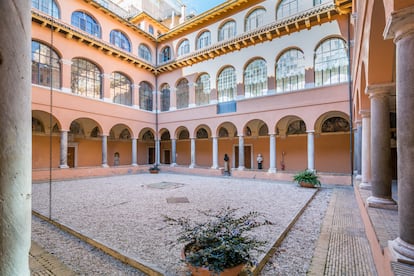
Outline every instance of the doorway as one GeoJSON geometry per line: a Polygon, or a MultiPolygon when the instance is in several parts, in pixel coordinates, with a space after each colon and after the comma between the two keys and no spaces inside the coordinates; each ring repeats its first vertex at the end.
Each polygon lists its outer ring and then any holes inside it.
{"type": "Polygon", "coordinates": [[[153,147],[149,147],[148,150],[148,164],[155,164],[155,148],[153,147]]]}
{"type": "MultiPolygon", "coordinates": [[[[244,165],[246,169],[251,169],[252,167],[252,157],[251,155],[252,151],[252,147],[250,146],[244,146],[244,165]]],[[[239,146],[235,146],[235,155],[234,153],[235,159],[235,168],[238,168],[239,166],[239,146]]]]}
{"type": "Polygon", "coordinates": [[[74,168],[75,166],[75,147],[68,147],[67,150],[67,164],[70,168],[74,168]]]}
{"type": "Polygon", "coordinates": [[[171,164],[171,151],[169,150],[164,150],[164,164],[171,164]]]}

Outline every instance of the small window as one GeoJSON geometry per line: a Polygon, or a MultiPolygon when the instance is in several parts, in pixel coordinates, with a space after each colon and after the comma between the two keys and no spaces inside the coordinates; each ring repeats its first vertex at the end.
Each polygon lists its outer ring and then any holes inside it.
{"type": "Polygon", "coordinates": [[[53,0],[32,0],[32,7],[37,9],[51,16],[56,18],[60,18],[60,11],[55,1],[53,0]]]}
{"type": "Polygon", "coordinates": [[[229,21],[219,28],[219,32],[218,41],[228,40],[236,36],[236,22],[234,21],[229,21]]]}
{"type": "Polygon", "coordinates": [[[101,28],[100,26],[95,19],[94,19],[89,15],[84,12],[79,11],[75,11],[77,12],[72,13],[71,20],[71,24],[90,34],[95,36],[101,38],[101,28]]]}
{"type": "Polygon", "coordinates": [[[129,39],[128,38],[125,34],[120,31],[116,30],[112,30],[110,34],[110,43],[126,51],[131,52],[131,48],[129,39]]]}
{"type": "Polygon", "coordinates": [[[154,35],[154,27],[151,25],[149,25],[149,33],[153,35],[154,35]]]}
{"type": "Polygon", "coordinates": [[[168,111],[170,107],[170,86],[167,84],[163,84],[165,85],[162,85],[160,93],[161,103],[161,111],[168,111]]]}
{"type": "Polygon", "coordinates": [[[197,39],[197,49],[201,49],[206,47],[210,45],[211,43],[211,35],[209,31],[203,31],[205,32],[201,33],[197,39]]]}
{"type": "Polygon", "coordinates": [[[142,44],[138,46],[140,47],[139,48],[138,51],[139,57],[149,62],[152,62],[152,55],[150,50],[146,45],[142,44]]]}
{"type": "Polygon", "coordinates": [[[164,47],[161,51],[160,56],[160,61],[161,63],[166,62],[170,60],[171,60],[171,50],[169,46],[164,47]]]}
{"type": "Polygon", "coordinates": [[[36,41],[32,41],[32,83],[34,84],[56,88],[60,90],[61,84],[61,68],[60,59],[56,52],[52,50],[49,46],[43,44],[36,41]]]}
{"type": "Polygon", "coordinates": [[[186,40],[182,41],[178,47],[177,55],[180,56],[182,56],[189,53],[190,51],[190,47],[189,42],[186,38],[186,40]]]}
{"type": "Polygon", "coordinates": [[[265,12],[266,12],[265,9],[259,8],[250,13],[245,20],[245,31],[250,31],[255,29],[263,25],[263,20],[265,12]]]}
{"type": "Polygon", "coordinates": [[[186,79],[182,79],[178,82],[177,86],[176,91],[177,109],[187,108],[189,105],[189,87],[188,80],[186,79]]]}
{"type": "Polygon", "coordinates": [[[288,17],[297,13],[298,11],[298,0],[282,0],[277,9],[277,20],[280,20],[284,18],[288,17]]]}
{"type": "Polygon", "coordinates": [[[140,83],[139,94],[140,109],[150,111],[154,110],[153,109],[153,99],[152,86],[148,83],[144,81],[140,83]]]}

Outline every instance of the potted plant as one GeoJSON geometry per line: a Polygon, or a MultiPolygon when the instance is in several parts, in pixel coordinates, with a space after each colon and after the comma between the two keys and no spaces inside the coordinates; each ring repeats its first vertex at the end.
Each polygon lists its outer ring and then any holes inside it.
{"type": "Polygon", "coordinates": [[[153,166],[149,168],[149,172],[153,174],[155,174],[159,172],[160,170],[160,169],[157,164],[154,164],[153,166]]]}
{"type": "Polygon", "coordinates": [[[202,214],[209,218],[203,222],[195,222],[191,221],[187,218],[183,217],[177,219],[164,216],[165,221],[173,225],[178,225],[182,228],[179,234],[178,241],[184,243],[185,245],[182,251],[182,258],[186,263],[193,275],[238,275],[239,272],[253,266],[254,260],[251,254],[252,251],[261,252],[266,242],[258,240],[251,236],[246,235],[246,232],[260,226],[273,224],[257,212],[250,212],[241,216],[236,216],[237,209],[227,207],[216,212],[206,211],[198,211],[202,214]]]}
{"type": "Polygon", "coordinates": [[[305,187],[320,187],[321,185],[319,178],[319,176],[312,170],[305,170],[298,173],[293,176],[293,180],[297,182],[300,186],[305,187]]]}

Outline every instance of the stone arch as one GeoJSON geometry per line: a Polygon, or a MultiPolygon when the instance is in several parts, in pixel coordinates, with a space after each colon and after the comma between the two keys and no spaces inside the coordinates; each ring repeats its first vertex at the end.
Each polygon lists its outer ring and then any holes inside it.
{"type": "Polygon", "coordinates": [[[288,136],[289,135],[295,135],[302,134],[306,133],[306,129],[307,129],[306,125],[303,119],[297,116],[293,115],[288,115],[290,116],[286,116],[279,120],[276,127],[276,132],[279,136],[284,137],[288,136]]]}
{"type": "Polygon", "coordinates": [[[316,120],[315,124],[315,128],[314,128],[316,133],[331,132],[349,132],[350,130],[350,123],[349,116],[346,114],[342,112],[338,111],[331,111],[323,114],[316,120]]]}
{"type": "Polygon", "coordinates": [[[221,138],[228,137],[230,138],[237,137],[237,128],[233,123],[229,122],[224,122],[218,126],[216,132],[217,137],[221,138]]]}
{"type": "Polygon", "coordinates": [[[54,116],[47,112],[39,110],[33,110],[32,113],[32,133],[42,133],[49,134],[51,131],[52,133],[59,132],[61,129],[61,124],[59,120],[54,116]]]}
{"type": "Polygon", "coordinates": [[[259,136],[267,136],[268,132],[268,128],[267,124],[263,121],[259,119],[254,119],[246,123],[243,129],[243,135],[246,136],[258,137],[259,136]],[[266,135],[263,135],[263,131],[266,130],[267,130],[266,135]],[[262,135],[260,135],[260,131],[262,128],[262,135]]]}

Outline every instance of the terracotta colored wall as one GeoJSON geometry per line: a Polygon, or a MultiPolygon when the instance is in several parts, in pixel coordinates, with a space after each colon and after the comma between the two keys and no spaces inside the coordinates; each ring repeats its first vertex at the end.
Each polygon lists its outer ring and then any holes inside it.
{"type": "Polygon", "coordinates": [[[196,165],[200,166],[211,167],[212,163],[212,141],[208,139],[201,139],[198,141],[196,141],[196,165]]]}
{"type": "Polygon", "coordinates": [[[79,143],[78,146],[78,150],[77,163],[78,167],[93,166],[101,166],[102,162],[102,143],[100,139],[94,140],[90,140],[82,139],[84,140],[77,141],[75,141],[79,143]]]}
{"type": "Polygon", "coordinates": [[[315,167],[317,171],[324,172],[350,173],[350,142],[349,133],[345,133],[347,134],[321,135],[315,138],[315,167]]]}
{"type": "Polygon", "coordinates": [[[108,141],[108,150],[107,148],[108,156],[108,165],[113,167],[114,163],[114,155],[117,151],[118,152],[120,156],[119,161],[119,165],[131,165],[132,161],[132,142],[130,141],[108,141]]]}
{"type": "MultiPolygon", "coordinates": [[[[49,168],[50,164],[50,137],[45,135],[32,135],[32,169],[49,168]]],[[[60,161],[60,136],[52,136],[52,168],[58,168],[60,161]]]]}
{"type": "Polygon", "coordinates": [[[284,163],[285,161],[285,171],[294,171],[303,170],[307,168],[307,135],[300,135],[298,136],[288,136],[285,138],[277,138],[276,142],[277,154],[277,169],[281,171],[281,165],[280,163],[282,159],[282,152],[285,152],[284,163]]]}

